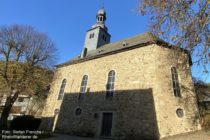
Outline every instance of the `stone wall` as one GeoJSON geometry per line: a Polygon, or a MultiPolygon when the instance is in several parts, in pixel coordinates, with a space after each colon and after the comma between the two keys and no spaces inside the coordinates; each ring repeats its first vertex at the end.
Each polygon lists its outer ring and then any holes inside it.
{"type": "Polygon", "coordinates": [[[154,138],[161,137],[159,138],[200,129],[200,125],[197,121],[198,113],[189,67],[186,67],[184,72],[183,67],[177,68],[178,73],[181,86],[181,90],[182,98],[178,98],[173,95],[173,89],[171,79],[171,66],[177,66],[177,62],[173,54],[173,50],[155,45],[147,46],[119,53],[80,63],[58,68],[56,74],[55,79],[52,85],[51,93],[47,101],[47,105],[44,110],[43,117],[49,118],[54,116],[54,110],[60,108],[60,112],[55,122],[55,131],[70,133],[76,135],[86,135],[99,137],[101,133],[102,114],[105,112],[113,112],[112,137],[121,138],[131,137],[136,138],[154,138]],[[106,99],[106,89],[107,77],[110,70],[115,70],[115,92],[112,99],[106,99]],[[78,99],[81,81],[84,75],[88,75],[87,90],[84,100],[80,101],[78,99]],[[67,82],[63,101],[57,100],[60,86],[62,81],[66,77],[67,82]],[[176,109],[181,107],[184,111],[184,117],[180,118],[176,116],[176,109]],[[78,107],[82,109],[81,115],[76,115],[75,112],[78,107]]]}
{"type": "Polygon", "coordinates": [[[183,65],[184,56],[180,58],[180,54],[174,50],[162,47],[156,47],[156,58],[155,63],[156,69],[155,67],[156,77],[155,85],[153,89],[155,93],[154,99],[155,101],[155,105],[157,112],[157,118],[159,126],[159,130],[161,134],[161,137],[178,134],[201,129],[199,122],[199,113],[197,105],[197,101],[195,93],[190,69],[189,64],[183,65]],[[177,68],[178,76],[180,87],[182,98],[175,97],[174,95],[171,74],[170,68],[173,66],[177,68]],[[184,110],[184,115],[181,119],[176,115],[176,111],[179,107],[184,110]]]}

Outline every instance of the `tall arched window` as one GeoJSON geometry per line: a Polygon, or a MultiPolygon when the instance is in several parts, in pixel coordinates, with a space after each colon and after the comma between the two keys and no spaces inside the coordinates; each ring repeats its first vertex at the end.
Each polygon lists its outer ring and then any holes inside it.
{"type": "Polygon", "coordinates": [[[112,97],[114,93],[114,89],[115,75],[115,71],[113,70],[111,70],[108,75],[108,79],[106,87],[106,95],[107,99],[108,97],[112,97]]]}
{"type": "Polygon", "coordinates": [[[68,80],[64,79],[63,79],[60,89],[58,97],[58,100],[62,100],[64,95],[65,85],[66,87],[66,81],[68,80]]]}
{"type": "Polygon", "coordinates": [[[172,80],[174,95],[176,97],[181,97],[180,89],[178,77],[177,71],[175,67],[173,67],[171,68],[172,80]]]}
{"type": "Polygon", "coordinates": [[[80,101],[82,99],[84,99],[84,95],[86,91],[86,88],[88,77],[87,75],[84,75],[82,79],[80,90],[79,97],[80,101]]]}

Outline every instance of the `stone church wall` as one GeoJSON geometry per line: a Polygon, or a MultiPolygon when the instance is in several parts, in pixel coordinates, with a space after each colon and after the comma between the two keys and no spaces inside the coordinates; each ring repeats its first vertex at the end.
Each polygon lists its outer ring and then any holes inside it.
{"type": "Polygon", "coordinates": [[[171,74],[170,70],[171,66],[177,66],[172,50],[167,48],[163,48],[155,44],[107,56],[92,60],[63,67],[57,69],[56,75],[51,90],[43,115],[44,118],[54,118],[54,109],[60,109],[59,115],[55,119],[54,127],[55,131],[68,133],[76,135],[92,136],[99,137],[101,133],[102,118],[103,112],[113,112],[112,137],[117,138],[151,138],[156,139],[168,136],[200,129],[200,126],[198,122],[198,113],[191,75],[188,66],[185,73],[182,68],[177,68],[181,87],[182,98],[178,98],[173,95],[173,89],[171,79],[171,74]],[[106,86],[108,74],[110,70],[115,70],[115,91],[112,99],[106,99],[106,86]],[[81,82],[83,75],[88,75],[87,90],[84,100],[78,100],[81,82]],[[61,83],[64,78],[67,79],[64,97],[62,101],[57,99],[61,83]],[[181,118],[177,117],[176,111],[179,107],[184,110],[184,116],[181,118]],[[81,114],[77,116],[75,112],[79,107],[81,110],[81,114]]]}
{"type": "Polygon", "coordinates": [[[184,61],[185,65],[181,64],[184,59],[177,56],[181,56],[174,50],[162,47],[156,46],[156,58],[155,62],[156,70],[156,77],[155,86],[153,87],[155,94],[154,99],[155,97],[155,105],[157,112],[157,118],[159,126],[159,132],[161,133],[161,137],[183,133],[197,130],[201,129],[199,122],[199,114],[197,105],[197,101],[195,93],[190,69],[189,64],[184,61]],[[176,67],[177,69],[180,88],[181,94],[181,98],[174,96],[172,79],[170,70],[172,66],[176,67]],[[178,108],[183,109],[184,116],[180,118],[177,116],[176,111],[178,108]]]}

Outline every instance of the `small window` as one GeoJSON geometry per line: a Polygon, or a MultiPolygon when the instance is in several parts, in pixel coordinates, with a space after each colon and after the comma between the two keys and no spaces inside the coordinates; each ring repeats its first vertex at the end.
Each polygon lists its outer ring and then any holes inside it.
{"type": "Polygon", "coordinates": [[[177,117],[178,116],[180,118],[182,118],[184,116],[184,112],[183,109],[179,108],[176,110],[177,117]]]}
{"type": "Polygon", "coordinates": [[[65,78],[62,82],[59,93],[58,100],[62,100],[64,95],[64,92],[66,84],[66,80],[65,78]]]}
{"type": "Polygon", "coordinates": [[[79,96],[79,100],[80,100],[84,99],[85,91],[86,93],[86,88],[88,77],[87,75],[84,75],[82,79],[80,90],[79,96]]]}
{"type": "Polygon", "coordinates": [[[102,15],[100,18],[100,21],[103,21],[102,15]]]}
{"type": "Polygon", "coordinates": [[[94,38],[94,33],[92,33],[89,35],[89,39],[94,38]]]}
{"type": "Polygon", "coordinates": [[[85,47],[83,51],[82,57],[86,57],[87,53],[87,48],[85,47]]]}
{"type": "Polygon", "coordinates": [[[105,35],[102,35],[102,39],[106,42],[107,39],[105,35]]]}
{"type": "Polygon", "coordinates": [[[114,88],[115,76],[115,71],[113,70],[111,70],[108,75],[108,79],[106,87],[106,97],[109,98],[109,97],[113,97],[114,92],[114,88]]]}
{"type": "Polygon", "coordinates": [[[24,101],[24,97],[18,97],[18,102],[23,102],[24,101]]]}
{"type": "Polygon", "coordinates": [[[124,40],[122,45],[123,47],[127,46],[127,42],[125,41],[124,40]]]}
{"type": "Polygon", "coordinates": [[[178,75],[177,71],[175,67],[172,67],[171,70],[172,80],[174,95],[176,97],[181,97],[180,89],[179,84],[178,75]]]}
{"type": "Polygon", "coordinates": [[[75,112],[76,117],[77,116],[81,115],[82,111],[81,108],[77,108],[75,112]]]}

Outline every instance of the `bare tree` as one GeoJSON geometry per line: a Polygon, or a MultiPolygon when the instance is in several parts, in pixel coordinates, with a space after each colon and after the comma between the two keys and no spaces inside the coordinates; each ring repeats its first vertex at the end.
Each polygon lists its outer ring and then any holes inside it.
{"type": "Polygon", "coordinates": [[[27,94],[32,95],[42,94],[46,92],[52,79],[53,74],[52,71],[52,67],[55,61],[55,55],[56,49],[54,44],[45,33],[41,33],[36,31],[33,27],[29,26],[13,25],[8,27],[6,26],[0,28],[0,94],[6,94],[7,96],[5,106],[4,106],[0,121],[0,129],[7,129],[7,120],[10,111],[19,94],[23,93],[27,94]]]}
{"type": "Polygon", "coordinates": [[[139,12],[143,15],[147,14],[150,15],[151,21],[150,28],[153,33],[161,37],[170,42],[176,46],[188,50],[194,57],[194,63],[203,65],[206,73],[207,73],[210,68],[210,31],[209,27],[210,27],[209,23],[210,19],[210,4],[209,0],[139,0],[139,12]]]}

